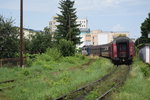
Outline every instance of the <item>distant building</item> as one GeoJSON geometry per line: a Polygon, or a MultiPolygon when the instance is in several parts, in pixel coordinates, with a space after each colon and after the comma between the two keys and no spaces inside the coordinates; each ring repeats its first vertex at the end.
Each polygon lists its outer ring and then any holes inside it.
{"type": "Polygon", "coordinates": [[[87,29],[88,27],[88,20],[86,19],[78,19],[76,20],[77,24],[79,24],[81,25],[77,28],[82,29],[87,29]]]}
{"type": "Polygon", "coordinates": [[[50,32],[53,33],[57,30],[57,25],[59,25],[59,24],[56,19],[57,19],[58,16],[53,16],[51,21],[49,23],[50,32]]]}
{"type": "MultiPolygon", "coordinates": [[[[77,45],[77,49],[78,48],[83,46],[85,41],[84,42],[85,38],[85,35],[83,34],[90,33],[90,29],[88,27],[88,20],[84,18],[82,19],[78,19],[77,18],[76,23],[80,25],[78,27],[80,31],[80,35],[81,39],[80,41],[84,43],[81,43],[83,44],[77,45]]],[[[57,19],[58,16],[53,16],[51,21],[49,23],[50,33],[51,31],[52,37],[54,37],[54,33],[57,29],[57,25],[59,25],[59,24],[56,19],[57,19]]]]}
{"type": "MultiPolygon", "coordinates": [[[[80,31],[84,33],[85,32],[89,31],[88,26],[88,20],[86,19],[78,19],[77,18],[76,23],[81,25],[77,27],[80,29],[80,31]]],[[[59,25],[58,21],[57,23],[57,17],[59,16],[53,16],[51,21],[49,22],[49,26],[50,30],[52,33],[56,31],[57,29],[57,25],[59,25]]]]}
{"type": "Polygon", "coordinates": [[[24,38],[29,39],[31,35],[34,35],[39,32],[43,32],[39,30],[30,29],[26,28],[23,28],[24,38]]]}
{"type": "Polygon", "coordinates": [[[128,38],[129,34],[128,32],[109,32],[98,30],[93,30],[95,31],[91,31],[91,33],[85,34],[85,41],[84,39],[85,43],[84,41],[85,44],[83,45],[100,45],[109,43],[113,41],[113,39],[119,36],[127,36],[128,38]]]}
{"type": "Polygon", "coordinates": [[[144,45],[146,46],[144,46],[140,49],[139,54],[140,58],[146,63],[150,64],[150,43],[146,44],[144,45]]]}

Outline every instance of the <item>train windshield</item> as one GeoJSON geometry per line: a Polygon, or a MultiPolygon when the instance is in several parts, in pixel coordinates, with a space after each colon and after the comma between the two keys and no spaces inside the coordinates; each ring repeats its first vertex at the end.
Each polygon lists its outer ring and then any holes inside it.
{"type": "Polygon", "coordinates": [[[119,51],[125,51],[123,52],[127,51],[127,43],[121,43],[117,44],[120,45],[118,47],[119,51]]]}

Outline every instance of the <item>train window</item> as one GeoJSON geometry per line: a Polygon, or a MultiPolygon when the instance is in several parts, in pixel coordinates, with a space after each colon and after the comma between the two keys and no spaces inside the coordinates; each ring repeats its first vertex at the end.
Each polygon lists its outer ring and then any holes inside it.
{"type": "Polygon", "coordinates": [[[127,49],[127,45],[125,44],[119,44],[119,49],[118,47],[119,51],[126,51],[127,49]]]}

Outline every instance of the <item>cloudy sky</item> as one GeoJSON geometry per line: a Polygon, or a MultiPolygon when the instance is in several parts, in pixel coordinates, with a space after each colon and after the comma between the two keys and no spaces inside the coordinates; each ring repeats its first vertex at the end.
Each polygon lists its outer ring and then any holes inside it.
{"type": "MultiPolygon", "coordinates": [[[[142,22],[148,17],[148,13],[150,13],[150,0],[75,0],[75,6],[73,6],[77,8],[77,14],[78,18],[87,18],[89,22],[89,27],[92,31],[93,30],[99,29],[105,31],[125,31],[130,32],[130,37],[139,37],[140,35],[140,27],[142,22]]],[[[24,27],[33,29],[38,30],[43,30],[44,27],[47,26],[52,17],[56,15],[56,13],[59,13],[59,8],[58,10],[59,2],[61,0],[24,0],[24,27]]],[[[20,0],[0,0],[0,15],[2,15],[7,18],[13,17],[14,21],[14,25],[19,26],[20,14],[19,10],[20,6],[20,0]]]]}

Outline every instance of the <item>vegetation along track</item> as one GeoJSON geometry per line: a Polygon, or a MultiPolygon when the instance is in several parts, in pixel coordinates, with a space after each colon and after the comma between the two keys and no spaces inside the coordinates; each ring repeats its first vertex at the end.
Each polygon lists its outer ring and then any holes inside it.
{"type": "MultiPolygon", "coordinates": [[[[3,91],[7,89],[10,89],[14,87],[16,86],[14,84],[12,84],[18,80],[23,80],[21,79],[12,79],[10,80],[1,81],[0,84],[0,91],[3,91]]],[[[70,71],[68,70],[73,70],[81,68],[83,69],[90,65],[97,60],[95,59],[90,59],[88,62],[81,65],[76,66],[68,68],[67,70],[70,71]]],[[[31,76],[23,78],[24,80],[28,80],[28,79],[36,76],[31,76]]],[[[61,72],[54,72],[52,73],[54,74],[58,73],[57,74],[61,72]]]]}
{"type": "Polygon", "coordinates": [[[124,65],[119,65],[119,66],[114,68],[114,70],[100,79],[87,85],[80,88],[70,93],[60,97],[54,100],[99,100],[104,99],[104,96],[106,99],[106,95],[110,93],[113,89],[121,85],[125,81],[130,70],[130,66],[124,65]]]}
{"type": "MultiPolygon", "coordinates": [[[[14,85],[12,86],[8,86],[9,83],[11,83],[15,81],[16,80],[8,80],[0,82],[0,85],[5,84],[7,84],[6,86],[4,85],[6,87],[1,88],[0,86],[0,91],[2,91],[6,89],[8,89],[14,87],[14,85]]],[[[11,85],[12,85],[13,84],[11,84],[11,85]]]]}

